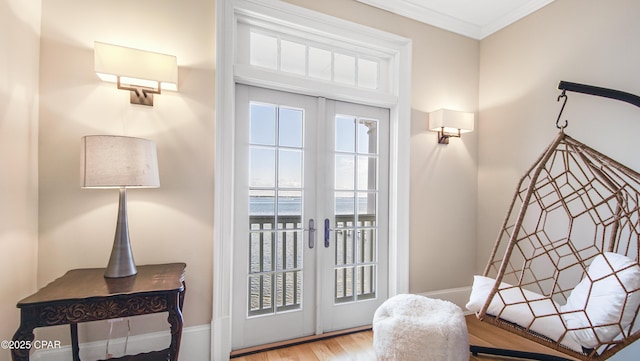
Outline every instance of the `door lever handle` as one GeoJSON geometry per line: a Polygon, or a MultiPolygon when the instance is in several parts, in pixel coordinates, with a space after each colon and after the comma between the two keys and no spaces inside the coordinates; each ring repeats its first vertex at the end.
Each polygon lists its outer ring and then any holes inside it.
{"type": "Polygon", "coordinates": [[[330,231],[332,231],[332,229],[330,229],[330,221],[327,217],[324,221],[324,244],[325,248],[328,248],[330,245],[330,231]]]}
{"type": "Polygon", "coordinates": [[[315,231],[316,231],[314,219],[310,217],[308,225],[309,236],[308,240],[309,248],[312,249],[314,248],[315,242],[315,231]]]}

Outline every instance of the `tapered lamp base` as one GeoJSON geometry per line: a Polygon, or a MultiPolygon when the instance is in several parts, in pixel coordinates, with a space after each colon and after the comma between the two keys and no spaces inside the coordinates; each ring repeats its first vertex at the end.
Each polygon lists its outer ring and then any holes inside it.
{"type": "Polygon", "coordinates": [[[138,273],[135,264],[130,244],[127,216],[126,195],[126,188],[120,188],[118,216],[116,230],[111,254],[107,268],[104,274],[104,278],[119,278],[132,276],[138,273]]]}

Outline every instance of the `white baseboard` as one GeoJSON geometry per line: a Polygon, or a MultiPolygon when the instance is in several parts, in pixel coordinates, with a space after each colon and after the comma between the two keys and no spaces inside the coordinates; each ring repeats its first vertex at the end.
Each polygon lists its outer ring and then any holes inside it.
{"type": "MultiPolygon", "coordinates": [[[[210,360],[210,343],[211,337],[209,324],[183,328],[179,356],[180,361],[198,361],[210,360]]],[[[164,349],[170,344],[170,332],[166,331],[133,336],[129,337],[127,345],[127,354],[134,354],[164,349]]],[[[41,349],[34,352],[30,359],[34,361],[67,361],[72,359],[72,353],[71,346],[62,346],[64,347],[53,349],[41,349]]],[[[95,341],[80,344],[80,358],[92,360],[101,359],[105,359],[106,345],[106,341],[95,341]]],[[[117,338],[109,341],[109,349],[114,352],[114,357],[121,357],[124,349],[125,338],[117,338]]]]}
{"type": "Polygon", "coordinates": [[[455,288],[435,291],[430,292],[418,293],[421,295],[428,297],[437,299],[441,299],[449,301],[459,306],[463,311],[465,315],[472,314],[472,312],[467,310],[465,306],[468,302],[471,291],[471,287],[463,287],[459,288],[455,288]]]}

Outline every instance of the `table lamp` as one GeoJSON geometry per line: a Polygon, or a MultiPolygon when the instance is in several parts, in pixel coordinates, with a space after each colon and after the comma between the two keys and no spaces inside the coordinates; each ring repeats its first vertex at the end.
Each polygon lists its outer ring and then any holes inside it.
{"type": "Polygon", "coordinates": [[[159,187],[159,180],[156,149],[155,143],[146,139],[122,136],[102,135],[84,136],[81,141],[81,188],[119,188],[119,206],[114,241],[108,265],[104,274],[104,278],[119,278],[135,275],[137,271],[131,250],[127,217],[126,194],[127,188],[150,188],[159,187]]]}

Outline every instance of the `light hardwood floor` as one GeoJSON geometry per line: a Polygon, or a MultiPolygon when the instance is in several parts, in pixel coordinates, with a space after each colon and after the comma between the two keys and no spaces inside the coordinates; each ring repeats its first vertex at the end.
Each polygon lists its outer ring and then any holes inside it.
{"type": "MultiPolygon", "coordinates": [[[[304,343],[293,346],[271,350],[233,358],[232,361],[375,361],[376,357],[372,347],[373,333],[369,330],[312,342],[304,343]]],[[[556,355],[568,358],[567,356],[528,340],[488,324],[480,322],[474,315],[466,316],[470,344],[479,346],[503,348],[556,355]]],[[[487,355],[474,356],[470,354],[470,361],[496,361],[515,360],[503,357],[487,355]]]]}

